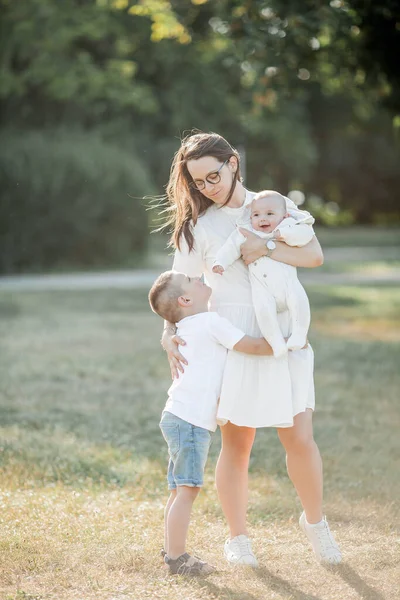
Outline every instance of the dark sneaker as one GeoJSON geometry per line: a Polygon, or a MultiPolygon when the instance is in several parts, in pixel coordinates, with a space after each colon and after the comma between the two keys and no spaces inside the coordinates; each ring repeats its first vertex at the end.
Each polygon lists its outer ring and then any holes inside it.
{"type": "Polygon", "coordinates": [[[176,559],[171,559],[165,554],[164,561],[169,567],[170,574],[176,574],[192,576],[204,576],[214,572],[215,568],[196,557],[190,556],[187,552],[176,559]]]}

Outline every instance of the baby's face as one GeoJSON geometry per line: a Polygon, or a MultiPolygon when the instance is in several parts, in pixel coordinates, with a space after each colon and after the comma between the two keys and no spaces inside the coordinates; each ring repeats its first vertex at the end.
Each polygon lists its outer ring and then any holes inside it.
{"type": "Polygon", "coordinates": [[[285,217],[287,216],[286,203],[283,197],[277,194],[262,198],[253,201],[251,207],[251,223],[254,230],[261,231],[268,233],[274,231],[285,217]]]}

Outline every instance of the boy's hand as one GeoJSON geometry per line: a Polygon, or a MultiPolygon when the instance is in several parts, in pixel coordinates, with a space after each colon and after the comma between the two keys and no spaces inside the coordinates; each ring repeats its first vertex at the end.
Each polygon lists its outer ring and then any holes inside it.
{"type": "Polygon", "coordinates": [[[213,272],[222,275],[224,271],[224,268],[220,265],[215,265],[212,269],[213,272]]]}

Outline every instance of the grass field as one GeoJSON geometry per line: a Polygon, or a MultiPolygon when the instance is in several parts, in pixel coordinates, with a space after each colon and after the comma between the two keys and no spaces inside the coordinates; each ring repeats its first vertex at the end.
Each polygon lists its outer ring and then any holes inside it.
{"type": "Polygon", "coordinates": [[[379,226],[359,226],[339,227],[326,227],[316,226],[315,230],[319,240],[324,248],[335,247],[376,247],[399,246],[400,242],[400,232],[398,226],[389,227],[379,226]]]}
{"type": "Polygon", "coordinates": [[[309,287],[313,316],[311,338],[316,354],[317,411],[315,417],[315,435],[323,456],[325,468],[325,508],[344,554],[345,564],[331,571],[317,565],[296,524],[301,509],[285,471],[283,452],[273,430],[259,430],[251,459],[249,523],[261,569],[233,571],[223,560],[222,545],[228,533],[213,484],[213,469],[220,445],[219,434],[215,435],[206,475],[206,485],[195,506],[189,548],[219,567],[219,572],[202,581],[167,577],[158,553],[162,543],[162,513],[167,494],[165,482],[166,449],[157,426],[169,381],[169,369],[159,344],[161,321],[148,310],[145,291],[62,292],[13,294],[3,292],[0,296],[1,403],[0,408],[0,598],[6,600],[129,600],[133,599],[190,600],[394,600],[399,598],[400,452],[399,420],[400,291],[394,287],[309,287]]]}

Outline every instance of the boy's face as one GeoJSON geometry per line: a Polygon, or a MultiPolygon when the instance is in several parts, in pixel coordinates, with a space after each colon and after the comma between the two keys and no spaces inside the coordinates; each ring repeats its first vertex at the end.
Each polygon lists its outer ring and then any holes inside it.
{"type": "Polygon", "coordinates": [[[286,205],[283,197],[276,195],[270,195],[270,196],[258,199],[253,201],[251,207],[251,224],[254,229],[260,231],[267,233],[274,231],[282,220],[287,216],[286,205]]]}
{"type": "Polygon", "coordinates": [[[201,308],[206,306],[213,290],[203,282],[201,277],[189,277],[185,274],[181,273],[176,273],[173,278],[182,290],[182,294],[178,300],[181,306],[192,306],[201,308]]]}

